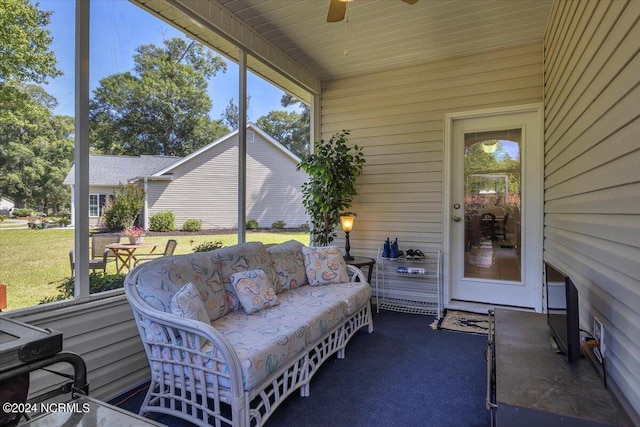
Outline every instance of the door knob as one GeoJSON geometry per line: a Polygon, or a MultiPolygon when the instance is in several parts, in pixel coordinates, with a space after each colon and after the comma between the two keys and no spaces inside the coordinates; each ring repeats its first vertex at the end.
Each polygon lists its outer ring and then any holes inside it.
{"type": "Polygon", "coordinates": [[[453,219],[455,222],[459,222],[461,221],[461,217],[456,215],[454,217],[453,215],[453,219]]]}

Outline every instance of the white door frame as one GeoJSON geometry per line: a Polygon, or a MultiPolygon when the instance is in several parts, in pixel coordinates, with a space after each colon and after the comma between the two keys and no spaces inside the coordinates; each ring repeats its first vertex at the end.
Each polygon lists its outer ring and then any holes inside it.
{"type": "MultiPolygon", "coordinates": [[[[535,171],[532,165],[522,164],[522,174],[531,177],[539,176],[541,183],[538,194],[530,194],[526,197],[534,201],[539,200],[535,215],[526,219],[528,223],[540,231],[537,236],[528,236],[531,250],[527,256],[531,265],[538,265],[532,279],[538,284],[535,288],[536,295],[534,308],[536,312],[542,312],[543,296],[542,288],[543,228],[544,185],[542,183],[544,179],[544,110],[542,102],[520,105],[458,112],[445,114],[444,123],[444,188],[443,201],[444,205],[443,214],[444,239],[443,244],[443,281],[445,285],[443,290],[444,304],[445,308],[459,308],[455,301],[451,300],[451,228],[452,209],[451,204],[452,144],[452,132],[454,120],[483,117],[514,113],[537,112],[540,135],[538,143],[539,147],[537,154],[540,159],[535,171]]],[[[470,303],[463,303],[463,307],[471,310],[470,303]]],[[[482,303],[477,306],[482,307],[482,303]]]]}

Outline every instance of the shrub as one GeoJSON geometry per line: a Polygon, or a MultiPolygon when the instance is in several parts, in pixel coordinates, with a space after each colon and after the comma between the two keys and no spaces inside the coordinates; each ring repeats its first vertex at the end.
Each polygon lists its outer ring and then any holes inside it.
{"type": "Polygon", "coordinates": [[[210,242],[204,242],[197,246],[193,249],[193,252],[206,252],[221,248],[223,247],[223,243],[222,241],[218,241],[214,242],[208,241],[210,242]]]}
{"type": "Polygon", "coordinates": [[[309,230],[310,228],[309,224],[310,223],[306,222],[302,224],[301,223],[299,227],[303,230],[309,230]]]}
{"type": "Polygon", "coordinates": [[[183,224],[182,228],[184,232],[185,231],[189,232],[200,231],[202,227],[202,224],[200,220],[196,219],[187,219],[183,224]]]}
{"type": "Polygon", "coordinates": [[[150,217],[149,224],[150,222],[149,229],[150,231],[163,232],[167,232],[176,230],[175,222],[175,218],[173,212],[169,211],[162,211],[150,217]]]}
{"type": "Polygon", "coordinates": [[[246,228],[250,230],[255,230],[259,229],[259,224],[257,220],[253,219],[250,219],[246,221],[246,228]]]}
{"type": "Polygon", "coordinates": [[[14,210],[13,208],[12,214],[16,217],[25,217],[32,216],[33,211],[31,209],[23,208],[15,208],[14,210]]]}
{"type": "Polygon", "coordinates": [[[271,226],[272,229],[284,229],[286,225],[286,223],[285,222],[281,220],[276,220],[271,226]]]}
{"type": "MultiPolygon", "coordinates": [[[[102,272],[91,272],[89,276],[90,288],[90,293],[92,294],[114,289],[124,288],[123,287],[126,274],[106,274],[102,272]]],[[[38,304],[42,304],[69,299],[73,297],[74,287],[74,277],[69,277],[58,282],[56,288],[59,294],[53,297],[47,297],[41,300],[38,304]]]]}
{"type": "Polygon", "coordinates": [[[137,218],[144,206],[145,195],[144,190],[134,184],[125,184],[127,185],[117,187],[114,192],[113,200],[107,199],[103,212],[103,225],[111,230],[122,230],[130,227],[134,225],[137,218]]]}

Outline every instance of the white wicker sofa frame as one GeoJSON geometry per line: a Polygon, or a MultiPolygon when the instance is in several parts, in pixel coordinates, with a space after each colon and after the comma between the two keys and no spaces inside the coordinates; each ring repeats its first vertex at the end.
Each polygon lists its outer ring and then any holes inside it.
{"type": "MultiPolygon", "coordinates": [[[[305,397],[310,393],[309,382],[323,362],[336,352],[338,358],[344,358],[347,342],[360,329],[368,325],[368,333],[373,332],[373,328],[369,286],[361,270],[351,265],[347,266],[350,282],[341,285],[312,287],[307,284],[296,289],[285,290],[278,296],[289,301],[295,301],[295,294],[321,292],[323,298],[330,297],[332,290],[337,290],[335,300],[345,304],[345,293],[350,285],[361,288],[366,285],[369,297],[364,301],[357,301],[357,307],[349,307],[348,313],[338,323],[327,329],[286,360],[277,364],[277,370],[255,384],[246,387],[247,375],[242,365],[248,363],[246,358],[241,358],[226,334],[210,324],[181,317],[158,309],[140,294],[139,287],[145,276],[144,272],[162,265],[162,258],[136,267],[126,277],[125,288],[151,369],[151,384],[139,411],[141,415],[152,412],[172,415],[200,425],[231,426],[262,426],[283,400],[297,390],[305,397]]],[[[207,257],[211,252],[164,257],[164,266],[168,260],[181,261],[179,257],[187,257],[191,264],[199,257],[207,257]]],[[[254,321],[255,317],[244,316],[245,320],[249,318],[254,321]]],[[[350,296],[349,305],[355,305],[350,296]]],[[[274,306],[263,311],[275,310],[274,306]]],[[[222,317],[234,315],[230,313],[222,317]]]]}

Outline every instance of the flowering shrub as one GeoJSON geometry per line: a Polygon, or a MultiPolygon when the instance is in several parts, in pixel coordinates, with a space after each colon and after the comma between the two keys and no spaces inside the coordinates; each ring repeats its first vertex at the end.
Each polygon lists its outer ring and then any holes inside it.
{"type": "Polygon", "coordinates": [[[114,189],[114,196],[112,200],[109,196],[106,199],[102,214],[102,222],[105,227],[111,230],[125,230],[133,225],[144,207],[145,193],[143,189],[134,184],[127,184],[123,186],[119,186],[114,189]]]}
{"type": "Polygon", "coordinates": [[[135,226],[133,227],[127,228],[124,230],[124,234],[128,237],[139,237],[144,235],[146,231],[142,228],[135,226]]]}

